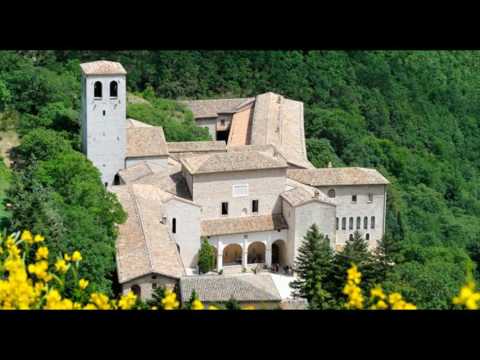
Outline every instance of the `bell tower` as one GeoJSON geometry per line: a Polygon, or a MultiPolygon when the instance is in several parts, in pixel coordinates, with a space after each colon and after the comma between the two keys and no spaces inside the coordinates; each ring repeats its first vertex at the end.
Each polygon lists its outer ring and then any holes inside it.
{"type": "Polygon", "coordinates": [[[126,141],[126,71],[120,63],[103,60],[81,64],[82,74],[81,125],[82,151],[93,164],[97,167],[101,174],[103,183],[107,186],[112,185],[119,170],[124,169],[125,165],[126,141]]]}

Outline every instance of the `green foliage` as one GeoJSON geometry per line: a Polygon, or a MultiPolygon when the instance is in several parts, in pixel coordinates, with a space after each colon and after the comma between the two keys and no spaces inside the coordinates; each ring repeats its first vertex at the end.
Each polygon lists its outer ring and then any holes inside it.
{"type": "Polygon", "coordinates": [[[225,309],[226,310],[241,310],[241,308],[240,304],[237,300],[232,297],[229,300],[223,304],[223,306],[225,309]]]}
{"type": "Polygon", "coordinates": [[[214,269],[215,261],[215,248],[211,245],[209,243],[207,239],[203,238],[202,241],[198,256],[198,264],[200,273],[206,273],[214,269]]]}
{"type": "Polygon", "coordinates": [[[303,242],[298,251],[299,254],[295,262],[295,268],[298,278],[290,285],[294,291],[295,295],[306,299],[311,309],[322,309],[332,307],[331,295],[326,289],[326,284],[330,275],[332,274],[333,266],[333,252],[327,239],[320,233],[316,224],[313,224],[306,234],[303,242]]]}
{"type": "Polygon", "coordinates": [[[0,156],[0,224],[2,229],[5,226],[10,213],[6,210],[4,201],[5,197],[5,193],[10,184],[11,179],[11,175],[9,170],[6,166],[2,158],[0,156]]]}
{"type": "Polygon", "coordinates": [[[0,80],[0,111],[4,111],[5,109],[10,103],[12,99],[11,94],[4,81],[0,80]]]}
{"type": "Polygon", "coordinates": [[[189,299],[183,306],[183,309],[187,310],[191,310],[192,309],[192,305],[194,301],[198,299],[198,295],[194,289],[193,290],[189,299]]]}
{"type": "Polygon", "coordinates": [[[194,121],[192,113],[179,103],[174,101],[149,97],[149,103],[143,104],[144,103],[129,104],[127,110],[128,117],[156,126],[162,126],[164,130],[167,141],[191,141],[210,140],[208,130],[197,126],[194,121]]]}

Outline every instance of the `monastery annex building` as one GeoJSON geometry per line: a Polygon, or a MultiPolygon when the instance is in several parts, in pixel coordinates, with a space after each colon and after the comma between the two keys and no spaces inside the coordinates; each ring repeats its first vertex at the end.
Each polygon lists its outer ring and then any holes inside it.
{"type": "Polygon", "coordinates": [[[102,180],[109,190],[115,193],[128,215],[127,221],[120,226],[116,247],[118,277],[124,291],[132,290],[145,299],[159,286],[179,285],[182,299],[188,299],[193,288],[204,302],[226,301],[233,296],[244,302],[280,302],[284,297],[268,270],[273,266],[280,269],[292,266],[307,230],[315,223],[328,238],[333,249],[339,249],[358,230],[373,248],[385,233],[386,191],[389,181],[376,170],[356,167],[332,168],[315,168],[307,159],[304,130],[303,103],[270,92],[247,98],[182,101],[193,113],[198,126],[207,127],[213,141],[185,142],[167,142],[162,127],[155,127],[126,117],[126,71],[120,63],[105,61],[82,63],[82,109],[81,116],[83,152],[101,172],[102,180]],[[216,248],[216,274],[200,276],[197,271],[197,257],[203,237],[216,248]],[[266,269],[255,275],[250,269],[266,269]]]}

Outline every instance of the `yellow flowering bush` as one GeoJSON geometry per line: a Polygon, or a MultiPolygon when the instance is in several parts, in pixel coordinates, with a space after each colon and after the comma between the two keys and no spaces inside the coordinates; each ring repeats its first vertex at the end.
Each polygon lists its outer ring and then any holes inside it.
{"type": "MultiPolygon", "coordinates": [[[[377,286],[371,289],[369,301],[370,304],[369,309],[374,310],[385,310],[389,309],[394,310],[412,310],[416,309],[416,305],[406,302],[402,297],[402,295],[396,292],[389,294],[385,294],[381,287],[377,285],[377,286]]],[[[361,272],[359,272],[356,265],[352,265],[350,269],[347,270],[347,283],[342,291],[347,297],[347,301],[345,305],[346,309],[355,309],[359,310],[365,308],[365,298],[360,287],[361,279],[361,272]]]]}
{"type": "MultiPolygon", "coordinates": [[[[45,241],[44,237],[38,234],[34,236],[30,231],[26,230],[21,233],[12,234],[5,238],[0,235],[0,309],[46,309],[50,310],[111,309],[132,309],[137,301],[136,295],[130,292],[120,298],[118,302],[109,298],[104,294],[94,292],[90,294],[89,301],[85,304],[80,300],[81,296],[74,295],[72,299],[65,297],[62,293],[65,283],[65,275],[71,270],[75,280],[78,275],[78,267],[82,257],[80,252],[76,251],[71,254],[64,254],[63,258],[57,259],[53,268],[49,268],[49,252],[46,246],[40,245],[45,241]],[[30,253],[34,254],[35,263],[27,264],[30,253]]],[[[79,279],[78,288],[74,293],[83,294],[89,283],[87,279],[79,279]]]]}
{"type": "Polygon", "coordinates": [[[480,296],[480,292],[476,291],[476,285],[473,279],[470,274],[469,278],[466,284],[460,289],[459,294],[452,299],[452,303],[462,308],[465,308],[469,310],[477,310],[479,307],[480,296]]]}

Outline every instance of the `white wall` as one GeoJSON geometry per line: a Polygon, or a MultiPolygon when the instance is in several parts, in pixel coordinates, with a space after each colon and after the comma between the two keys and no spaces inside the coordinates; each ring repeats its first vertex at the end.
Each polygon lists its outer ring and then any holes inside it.
{"type": "Polygon", "coordinates": [[[265,215],[281,212],[280,193],[285,190],[286,174],[286,169],[266,169],[260,170],[193,175],[193,201],[203,207],[202,219],[206,219],[223,218],[221,214],[221,202],[228,202],[229,212],[228,217],[252,216],[252,200],[259,200],[259,210],[258,215],[265,215]],[[232,186],[237,184],[248,184],[249,188],[249,195],[245,197],[232,197],[232,186]],[[246,215],[242,212],[246,208],[246,215]]]}
{"type": "Polygon", "coordinates": [[[176,199],[172,199],[166,203],[166,213],[170,234],[179,246],[182,260],[185,267],[196,268],[197,264],[197,257],[201,242],[200,239],[201,234],[200,225],[200,220],[201,208],[192,204],[176,199]],[[176,234],[172,233],[172,219],[176,218],[176,234]]]}
{"type": "Polygon", "coordinates": [[[196,119],[196,122],[197,126],[202,127],[206,127],[208,130],[212,138],[212,140],[216,140],[216,127],[217,119],[216,117],[214,118],[200,118],[196,119]]]}
{"type": "Polygon", "coordinates": [[[119,170],[124,169],[124,162],[126,147],[126,77],[123,75],[114,75],[110,76],[82,76],[82,109],[81,113],[82,129],[82,141],[83,151],[86,155],[99,170],[102,175],[102,183],[112,184],[115,176],[119,170]],[[118,81],[118,97],[114,99],[110,99],[110,81],[118,81]],[[94,99],[94,83],[99,80],[102,84],[102,99],[94,99]]]}
{"type": "Polygon", "coordinates": [[[320,232],[329,237],[332,248],[334,247],[335,238],[336,234],[335,229],[335,206],[314,201],[316,202],[309,202],[295,208],[294,236],[293,241],[294,242],[293,249],[293,260],[298,256],[298,250],[302,243],[307,232],[314,223],[316,224],[320,232]]]}
{"type": "Polygon", "coordinates": [[[336,236],[337,244],[342,245],[347,241],[350,235],[356,231],[356,219],[359,215],[361,219],[361,226],[360,233],[365,236],[366,233],[370,234],[369,246],[374,247],[384,234],[385,209],[386,193],[386,185],[364,185],[362,186],[348,186],[326,187],[319,187],[320,190],[327,194],[329,189],[334,188],[337,196],[333,199],[337,206],[336,215],[339,219],[339,229],[336,236]],[[363,224],[363,217],[368,216],[368,229],[364,231],[363,224]],[[354,217],[354,226],[353,230],[349,230],[349,218],[354,217]],[[347,226],[346,230],[342,230],[342,218],[345,217],[347,226]],[[375,216],[375,229],[371,229],[371,216],[375,216]],[[368,199],[368,193],[373,193],[373,201],[369,204],[368,199]],[[352,204],[352,194],[357,194],[357,202],[352,204]]]}

